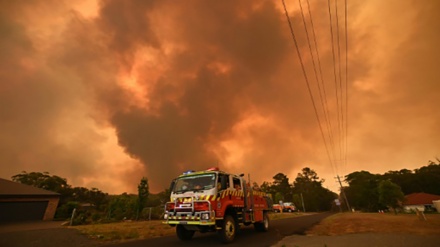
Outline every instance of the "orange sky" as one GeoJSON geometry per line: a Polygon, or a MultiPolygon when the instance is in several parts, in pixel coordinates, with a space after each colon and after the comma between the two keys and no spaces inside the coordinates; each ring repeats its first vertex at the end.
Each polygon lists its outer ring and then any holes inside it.
{"type": "MultiPolygon", "coordinates": [[[[298,0],[286,2],[327,143],[332,132],[333,144],[329,146],[330,161],[327,153],[281,1],[128,1],[123,0],[87,1],[36,0],[32,1],[0,1],[0,177],[8,178],[23,171],[45,171],[68,179],[68,183],[74,186],[96,187],[109,193],[135,192],[141,176],[149,177],[151,192],[159,192],[168,186],[171,179],[187,169],[204,169],[214,166],[235,173],[249,173],[256,182],[270,181],[279,172],[286,174],[292,182],[303,167],[311,167],[326,181],[323,185],[336,192],[335,175],[344,176],[354,171],[365,170],[376,173],[421,167],[440,156],[440,112],[437,101],[440,90],[440,40],[438,11],[440,4],[436,1],[397,0],[391,1],[348,1],[348,84],[345,92],[345,44],[344,1],[338,0],[338,16],[332,0],[332,21],[339,17],[340,47],[334,46],[337,61],[340,53],[341,77],[334,65],[327,1],[309,0],[318,46],[331,128],[326,126],[298,0]],[[345,163],[345,135],[339,135],[338,104],[344,108],[339,119],[348,119],[347,158],[345,163]],[[342,96],[348,95],[348,115],[345,114],[345,98],[336,98],[335,84],[342,85],[342,96]]],[[[312,34],[306,1],[302,0],[309,34],[312,34]]],[[[337,28],[333,21],[334,41],[337,37],[337,28]]],[[[342,121],[342,134],[347,125],[342,121]]]]}

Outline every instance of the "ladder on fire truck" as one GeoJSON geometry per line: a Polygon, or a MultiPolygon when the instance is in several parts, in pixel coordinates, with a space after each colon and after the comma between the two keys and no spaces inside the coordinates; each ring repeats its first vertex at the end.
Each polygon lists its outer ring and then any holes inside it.
{"type": "MultiPolygon", "coordinates": [[[[256,221],[255,220],[254,215],[254,204],[253,191],[250,185],[250,182],[249,183],[249,185],[243,178],[242,182],[243,180],[244,203],[244,211],[243,209],[244,216],[244,220],[245,222],[248,218],[248,215],[250,220],[252,222],[256,221]]],[[[249,178],[249,182],[250,180],[250,176],[249,178]]]]}

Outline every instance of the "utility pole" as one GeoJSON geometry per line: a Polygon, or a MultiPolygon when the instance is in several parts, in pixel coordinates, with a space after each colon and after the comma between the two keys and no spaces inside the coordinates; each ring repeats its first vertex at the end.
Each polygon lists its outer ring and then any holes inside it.
{"type": "Polygon", "coordinates": [[[306,212],[305,205],[304,207],[304,202],[302,193],[300,193],[302,203],[303,211],[304,212],[306,212]]]}
{"type": "Polygon", "coordinates": [[[347,208],[350,212],[352,211],[348,201],[344,190],[341,182],[340,179],[339,175],[337,175],[338,183],[339,181],[341,191],[344,198],[344,200],[346,203],[347,208]]]}

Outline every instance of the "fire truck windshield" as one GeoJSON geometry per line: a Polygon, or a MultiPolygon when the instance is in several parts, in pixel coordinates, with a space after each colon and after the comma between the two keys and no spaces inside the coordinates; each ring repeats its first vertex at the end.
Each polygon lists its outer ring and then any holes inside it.
{"type": "Polygon", "coordinates": [[[180,177],[176,180],[173,190],[174,193],[183,193],[187,191],[200,191],[209,190],[215,188],[216,175],[217,174],[214,173],[210,174],[204,174],[192,175],[180,177]]]}

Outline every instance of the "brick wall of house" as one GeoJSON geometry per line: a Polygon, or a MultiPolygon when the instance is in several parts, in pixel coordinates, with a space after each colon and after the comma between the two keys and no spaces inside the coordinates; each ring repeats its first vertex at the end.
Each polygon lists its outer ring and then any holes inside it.
{"type": "Polygon", "coordinates": [[[59,202],[59,198],[50,198],[48,204],[47,209],[46,207],[46,212],[45,212],[43,220],[53,220],[59,202]]]}

